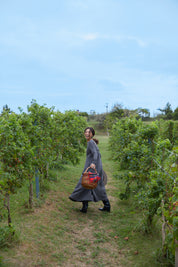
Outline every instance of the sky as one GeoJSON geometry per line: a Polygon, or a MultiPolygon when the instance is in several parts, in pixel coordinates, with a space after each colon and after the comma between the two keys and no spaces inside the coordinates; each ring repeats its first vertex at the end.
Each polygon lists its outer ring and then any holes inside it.
{"type": "Polygon", "coordinates": [[[109,112],[117,103],[128,109],[147,108],[153,116],[169,102],[173,110],[178,106],[178,0],[64,0],[33,0],[29,1],[19,0],[0,0],[0,112],[6,103],[12,111],[17,112],[19,106],[26,112],[33,98],[41,105],[46,104],[48,108],[54,106],[56,110],[63,112],[67,110],[75,110],[100,113],[106,112],[107,106],[109,112]]]}

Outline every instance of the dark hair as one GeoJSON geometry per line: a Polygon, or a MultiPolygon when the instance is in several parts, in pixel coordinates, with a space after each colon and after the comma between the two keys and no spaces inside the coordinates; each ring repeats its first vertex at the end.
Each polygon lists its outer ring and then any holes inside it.
{"type": "MultiPolygon", "coordinates": [[[[84,134],[86,130],[89,129],[94,137],[95,133],[95,130],[91,127],[87,127],[86,129],[85,127],[84,134]]],[[[94,138],[93,139],[97,145],[98,143],[99,145],[99,140],[98,140],[94,138]]]]}
{"type": "Polygon", "coordinates": [[[99,140],[94,138],[93,139],[97,145],[98,143],[99,145],[99,140]]]}

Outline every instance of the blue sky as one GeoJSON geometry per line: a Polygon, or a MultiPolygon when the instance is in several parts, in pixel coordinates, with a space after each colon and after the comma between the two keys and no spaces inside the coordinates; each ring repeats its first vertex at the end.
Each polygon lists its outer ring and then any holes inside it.
{"type": "Polygon", "coordinates": [[[89,112],[94,109],[98,113],[106,112],[106,102],[110,111],[115,104],[122,104],[124,108],[135,109],[139,107],[150,109],[151,114],[157,113],[157,108],[164,108],[168,101],[174,111],[178,104],[178,0],[172,0],[60,0],[33,0],[29,1],[19,0],[0,1],[0,110],[6,104],[16,113],[21,106],[26,112],[26,108],[34,98],[40,105],[45,104],[49,107],[55,106],[56,110],[77,110],[89,112]]]}

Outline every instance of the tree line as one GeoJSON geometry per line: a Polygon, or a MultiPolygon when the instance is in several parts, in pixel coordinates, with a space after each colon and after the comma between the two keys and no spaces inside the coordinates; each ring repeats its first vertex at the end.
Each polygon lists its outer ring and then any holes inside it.
{"type": "Polygon", "coordinates": [[[113,124],[118,120],[122,118],[133,117],[137,119],[141,119],[143,121],[149,121],[162,120],[160,119],[166,120],[170,120],[177,121],[178,119],[178,106],[174,111],[171,107],[171,105],[168,101],[164,108],[158,108],[157,110],[161,112],[153,117],[150,114],[150,113],[149,109],[145,108],[137,108],[133,110],[128,109],[124,108],[121,104],[116,103],[108,113],[108,111],[104,113],[98,114],[93,110],[92,110],[89,115],[87,112],[80,112],[80,115],[86,117],[89,122],[94,120],[96,122],[96,126],[99,130],[110,129],[111,129],[113,124]]]}

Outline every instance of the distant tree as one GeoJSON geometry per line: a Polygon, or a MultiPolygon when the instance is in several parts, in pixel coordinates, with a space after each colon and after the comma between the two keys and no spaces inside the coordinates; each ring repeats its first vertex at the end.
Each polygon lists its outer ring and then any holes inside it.
{"type": "Polygon", "coordinates": [[[121,104],[115,104],[112,109],[110,113],[113,118],[120,118],[124,116],[124,110],[121,104]]]}
{"type": "Polygon", "coordinates": [[[173,114],[173,118],[174,120],[178,120],[178,107],[174,110],[173,114]]]}
{"type": "Polygon", "coordinates": [[[105,128],[108,130],[111,129],[113,124],[116,123],[117,120],[120,119],[125,116],[125,113],[123,108],[121,104],[115,104],[110,112],[106,114],[105,124],[105,128]]]}
{"type": "Polygon", "coordinates": [[[96,114],[95,110],[90,110],[89,121],[91,118],[91,120],[95,119],[96,114]]]}
{"type": "Polygon", "coordinates": [[[173,112],[171,106],[171,104],[169,103],[167,103],[165,109],[165,114],[167,118],[168,119],[172,119],[173,112]]]}
{"type": "Polygon", "coordinates": [[[105,129],[105,125],[106,113],[100,113],[102,114],[97,114],[95,118],[97,122],[96,126],[94,126],[98,128],[96,129],[103,130],[105,129]]]}
{"type": "Polygon", "coordinates": [[[165,107],[164,109],[159,108],[158,110],[160,111],[164,114],[166,119],[172,119],[173,115],[173,110],[172,112],[171,104],[168,102],[165,107]]]}
{"type": "Polygon", "coordinates": [[[79,110],[79,116],[87,117],[88,119],[88,115],[89,116],[87,112],[80,112],[79,110]]]}
{"type": "Polygon", "coordinates": [[[3,107],[2,113],[6,113],[4,112],[11,113],[12,112],[8,106],[7,104],[3,106],[3,107]]]}
{"type": "Polygon", "coordinates": [[[143,120],[150,117],[150,114],[149,109],[143,108],[137,108],[135,111],[143,120]]]}
{"type": "Polygon", "coordinates": [[[124,117],[129,117],[131,113],[131,111],[130,110],[125,108],[123,111],[124,111],[124,117]]]}

